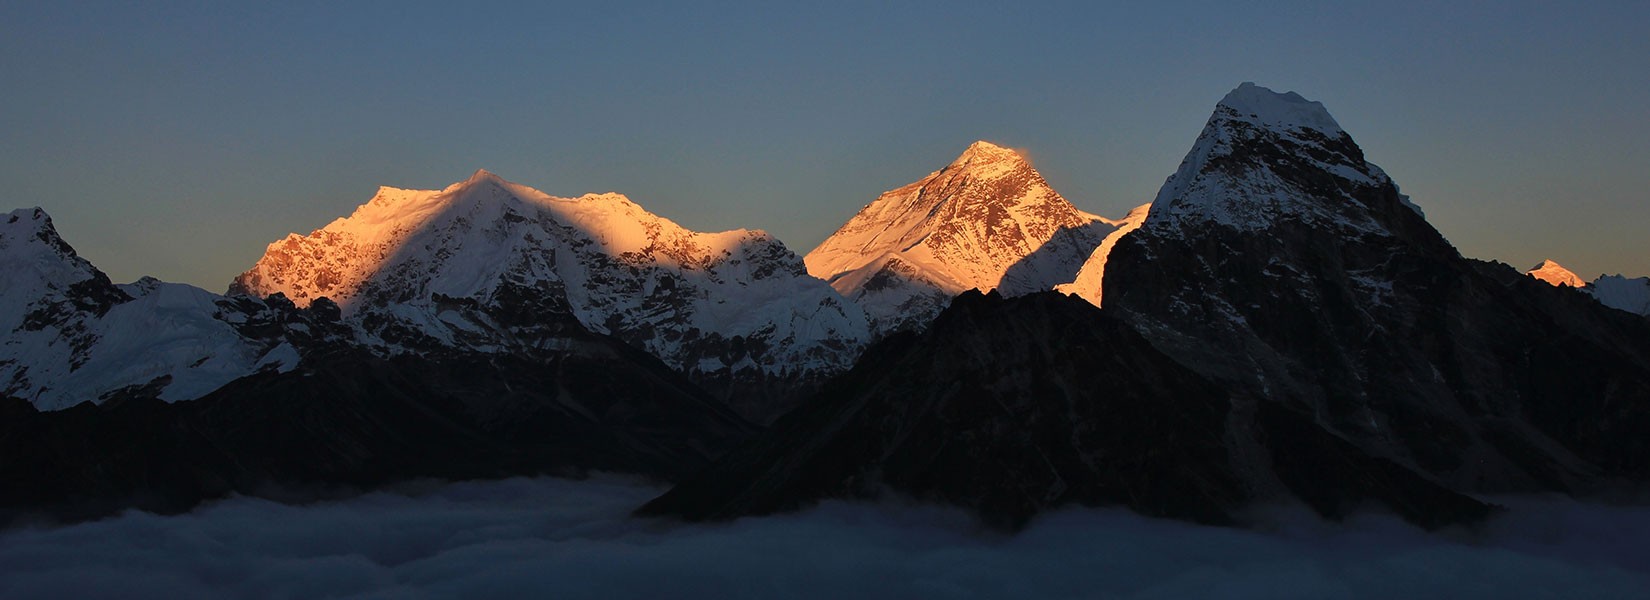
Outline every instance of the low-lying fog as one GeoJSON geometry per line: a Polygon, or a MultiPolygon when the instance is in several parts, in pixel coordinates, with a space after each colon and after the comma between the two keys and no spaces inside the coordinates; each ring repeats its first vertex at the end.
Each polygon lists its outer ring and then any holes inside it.
{"type": "Polygon", "coordinates": [[[662,490],[615,476],[577,482],[548,478],[462,483],[299,506],[242,498],[218,502],[186,515],[166,517],[134,513],[98,522],[56,528],[32,527],[0,533],[0,598],[428,597],[635,598],[1059,598],[1144,597],[1378,598],[1473,597],[1642,598],[1650,587],[1650,508],[1599,507],[1555,499],[1498,499],[1514,509],[1481,531],[1426,534],[1387,516],[1370,516],[1330,525],[1295,510],[1267,515],[1276,525],[1263,533],[1147,519],[1119,510],[1073,509],[1048,516],[1014,537],[980,531],[960,512],[939,508],[831,503],[797,514],[705,526],[630,519],[626,513],[662,490]]]}

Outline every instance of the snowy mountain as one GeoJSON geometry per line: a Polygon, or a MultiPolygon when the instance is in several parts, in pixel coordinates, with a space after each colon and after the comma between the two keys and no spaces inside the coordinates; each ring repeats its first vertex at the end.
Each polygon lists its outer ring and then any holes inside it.
{"type": "Polygon", "coordinates": [[[301,309],[281,295],[228,297],[148,278],[117,287],[62,240],[43,210],[14,210],[0,224],[0,383],[0,528],[25,520],[100,518],[128,508],[174,513],[231,493],[299,499],[305,490],[364,489],[410,479],[470,479],[604,470],[673,478],[692,472],[749,435],[752,426],[658,359],[613,337],[590,332],[567,311],[531,315],[545,352],[496,355],[449,347],[385,357],[358,342],[377,339],[344,320],[337,303],[311,296],[301,309]]]}
{"type": "Polygon", "coordinates": [[[850,365],[868,338],[865,313],[806,272],[800,258],[762,231],[693,232],[647,211],[619,193],[558,198],[480,170],[469,179],[436,192],[385,188],[351,214],[305,236],[291,235],[272,244],[256,265],[235,280],[230,292],[260,296],[280,291],[300,305],[324,296],[337,301],[349,321],[358,324],[369,343],[389,355],[444,347],[486,352],[553,351],[562,321],[547,316],[571,315],[592,332],[609,333],[653,354],[730,401],[745,414],[761,420],[782,408],[784,397],[850,365]]]}
{"type": "Polygon", "coordinates": [[[1602,275],[1583,290],[1591,294],[1606,306],[1640,315],[1650,316],[1650,278],[1643,277],[1635,278],[1627,278],[1619,274],[1614,276],[1602,275]]]}
{"type": "MultiPolygon", "coordinates": [[[[1312,424],[1368,453],[1421,473],[1457,491],[1577,489],[1604,472],[1640,480],[1650,474],[1639,437],[1650,433],[1650,328],[1631,315],[1602,309],[1585,297],[1526,277],[1510,267],[1463,258],[1430,224],[1319,103],[1245,83],[1220,101],[1180,168],[1165,184],[1140,228],[1119,240],[1105,263],[1105,310],[1130,322],[1162,351],[1222,385],[1306,417],[1312,424]]],[[[1242,434],[1233,443],[1264,449],[1269,441],[1242,434]]],[[[1240,415],[1262,409],[1239,404],[1240,415]]]]}
{"type": "Polygon", "coordinates": [[[1546,260],[1530,270],[1526,274],[1555,286],[1566,286],[1580,290],[1591,295],[1606,306],[1640,315],[1650,316],[1650,278],[1629,278],[1619,275],[1602,275],[1589,283],[1552,260],[1546,260]]]}
{"type": "Polygon", "coordinates": [[[908,185],[883,193],[806,256],[807,272],[830,283],[839,293],[864,307],[878,336],[897,329],[923,327],[959,293],[970,289],[995,290],[1009,296],[1047,290],[1072,281],[1087,258],[1120,223],[1079,211],[1052,189],[1028,162],[1014,151],[979,140],[946,167],[908,185]]]}
{"type": "Polygon", "coordinates": [[[1585,287],[1587,282],[1566,268],[1554,261],[1549,259],[1528,270],[1526,274],[1555,286],[1567,286],[1579,289],[1585,287]]]}
{"type": "Polygon", "coordinates": [[[169,401],[192,399],[260,369],[291,369],[300,359],[285,323],[292,317],[258,299],[232,301],[198,288],[146,278],[130,285],[114,285],[61,238],[43,209],[12,210],[0,225],[0,271],[6,279],[0,295],[0,394],[24,399],[43,410],[66,408],[84,401],[100,402],[113,397],[154,396],[169,401]]]}
{"type": "MultiPolygon", "coordinates": [[[[792,509],[828,498],[881,498],[892,493],[971,508],[989,523],[1013,528],[1062,504],[1122,505],[1147,514],[1210,522],[1237,522],[1256,503],[1302,502],[1331,519],[1380,505],[1425,528],[1474,521],[1494,511],[1472,494],[1516,492],[1584,493],[1650,477],[1650,323],[1498,265],[1462,258],[1318,102],[1244,83],[1219,103],[1190,153],[1148,209],[1135,211],[1132,232],[1117,235],[1073,284],[1089,302],[1051,292],[1004,299],[996,294],[962,293],[925,331],[893,333],[870,347],[861,362],[765,432],[641,509],[642,513],[717,520],[792,509]]],[[[875,228],[853,230],[872,240],[875,228]]]]}

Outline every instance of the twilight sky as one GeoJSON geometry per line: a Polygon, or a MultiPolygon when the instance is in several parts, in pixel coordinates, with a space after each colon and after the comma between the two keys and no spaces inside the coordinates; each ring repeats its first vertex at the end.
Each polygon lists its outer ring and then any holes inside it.
{"type": "Polygon", "coordinates": [[[1234,2],[1072,3],[811,3],[584,3],[568,6],[414,3],[0,2],[0,209],[42,205],[71,244],[119,283],[147,274],[219,291],[285,233],[314,230],[371,198],[378,185],[440,189],[481,167],[557,196],[615,190],[692,229],[762,228],[804,254],[876,195],[943,167],[976,138],[1026,150],[1053,187],[1083,209],[1115,218],[1152,197],[1189,148],[1216,101],[1243,80],[1319,100],[1465,254],[1527,267],[1550,256],[1589,279],[1600,273],[1650,274],[1650,3],[1641,2],[1259,3],[1234,2]]]}

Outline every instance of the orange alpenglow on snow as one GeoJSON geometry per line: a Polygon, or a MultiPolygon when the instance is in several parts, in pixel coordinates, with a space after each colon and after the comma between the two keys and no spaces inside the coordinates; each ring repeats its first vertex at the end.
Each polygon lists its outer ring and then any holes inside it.
{"type": "Polygon", "coordinates": [[[1583,288],[1588,283],[1574,273],[1552,260],[1545,260],[1525,273],[1554,286],[1568,286],[1576,288],[1583,288]]]}

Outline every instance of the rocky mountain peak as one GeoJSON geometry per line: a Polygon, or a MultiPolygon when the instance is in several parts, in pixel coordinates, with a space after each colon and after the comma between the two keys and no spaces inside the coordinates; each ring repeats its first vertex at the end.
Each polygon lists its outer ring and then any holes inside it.
{"type": "Polygon", "coordinates": [[[1006,174],[1018,169],[1031,167],[1029,162],[1016,151],[984,140],[980,140],[973,143],[946,168],[950,170],[974,170],[976,176],[989,176],[1006,174]]]}
{"type": "Polygon", "coordinates": [[[258,263],[237,279],[231,291],[260,297],[279,292],[301,307],[323,296],[334,300],[383,352],[397,354],[456,348],[489,353],[537,353],[558,346],[571,326],[612,335],[661,359],[759,420],[785,408],[782,399],[849,365],[868,336],[864,312],[807,274],[799,257],[765,232],[740,229],[714,233],[691,231],[613,192],[559,198],[483,171],[440,191],[381,190],[377,197],[351,214],[309,234],[276,241],[258,263]]]}
{"type": "Polygon", "coordinates": [[[875,331],[886,331],[924,324],[948,304],[951,297],[968,289],[999,290],[1007,296],[1042,291],[1072,280],[1083,262],[1116,223],[1078,210],[1050,186],[1029,162],[1014,151],[986,141],[975,142],[946,167],[908,185],[883,193],[805,257],[809,273],[830,283],[839,292],[863,306],[872,317],[875,331]]]}
{"type": "Polygon", "coordinates": [[[1553,260],[1548,259],[1526,271],[1527,275],[1555,286],[1567,286],[1579,289],[1586,286],[1587,282],[1574,273],[1553,260]]]}
{"type": "Polygon", "coordinates": [[[1230,389],[1246,389],[1256,397],[1255,410],[1277,407],[1309,416],[1310,424],[1375,455],[1461,491],[1562,488],[1594,469],[1643,469],[1618,457],[1633,450],[1594,442],[1596,428],[1647,419],[1639,399],[1650,389],[1650,336],[1642,321],[1600,309],[1577,294],[1552,289],[1502,266],[1468,260],[1437,232],[1344,132],[1330,126],[1321,106],[1294,97],[1240,87],[1238,102],[1223,101],[1177,172],[1165,184],[1142,227],[1118,241],[1105,266],[1105,308],[1147,334],[1157,348],[1230,389]],[[1252,96],[1266,100],[1262,111],[1239,113],[1252,96]]]}
{"type": "Polygon", "coordinates": [[[1320,102],[1308,100],[1294,92],[1279,93],[1251,82],[1245,82],[1225,96],[1217,105],[1215,119],[1241,121],[1282,130],[1309,129],[1330,137],[1336,137],[1345,132],[1320,102]]]}
{"type": "Polygon", "coordinates": [[[29,254],[40,252],[50,252],[66,260],[79,259],[72,248],[67,245],[58,234],[51,218],[41,207],[11,210],[0,224],[0,252],[7,256],[29,254]]]}
{"type": "Polygon", "coordinates": [[[1251,230],[1267,229],[1280,220],[1290,220],[1351,235],[1384,232],[1394,227],[1393,220],[1411,220],[1406,217],[1386,217],[1397,206],[1419,217],[1422,212],[1397,190],[1391,179],[1377,166],[1366,161],[1362,150],[1318,102],[1309,101],[1292,92],[1281,94],[1247,83],[1226,96],[1214,110],[1205,127],[1180,166],[1160,190],[1145,228],[1189,234],[1208,230],[1209,226],[1251,230]],[[1393,193],[1369,194],[1370,190],[1389,190],[1393,193]]]}
{"type": "Polygon", "coordinates": [[[79,313],[103,314],[113,305],[129,300],[104,274],[83,258],[59,236],[50,216],[43,209],[36,207],[10,211],[0,222],[0,273],[5,273],[6,285],[0,288],[0,334],[21,327],[40,329],[50,323],[65,323],[79,313]]]}

